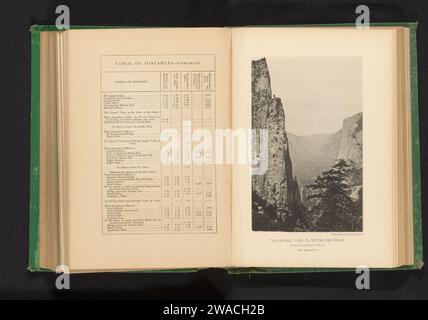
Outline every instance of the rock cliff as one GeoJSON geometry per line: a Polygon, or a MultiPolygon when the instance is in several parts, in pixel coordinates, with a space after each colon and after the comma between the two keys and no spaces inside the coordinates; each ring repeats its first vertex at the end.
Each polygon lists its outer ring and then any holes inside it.
{"type": "Polygon", "coordinates": [[[362,168],[362,124],[363,120],[362,117],[362,113],[359,113],[347,118],[343,121],[343,126],[341,130],[341,135],[337,158],[339,159],[343,159],[347,161],[351,160],[357,168],[362,168]]]}
{"type": "MultiPolygon", "coordinates": [[[[292,163],[289,151],[289,144],[285,127],[285,114],[283,105],[281,99],[272,95],[271,88],[270,77],[266,59],[252,61],[252,129],[267,129],[269,134],[268,141],[268,169],[265,174],[252,177],[253,199],[253,206],[255,197],[266,207],[270,207],[273,212],[273,216],[277,215],[278,219],[287,220],[286,227],[292,229],[298,220],[302,213],[302,207],[299,189],[297,181],[293,174],[292,163]]],[[[257,139],[259,139],[258,132],[257,133],[257,139]]]]}

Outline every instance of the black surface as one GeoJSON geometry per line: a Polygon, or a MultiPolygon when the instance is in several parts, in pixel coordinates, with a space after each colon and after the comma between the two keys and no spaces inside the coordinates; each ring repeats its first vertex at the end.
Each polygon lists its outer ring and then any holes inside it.
{"type": "MultiPolygon", "coordinates": [[[[27,29],[33,24],[54,24],[56,18],[55,9],[58,4],[68,4],[71,12],[71,24],[80,25],[193,26],[253,25],[355,22],[355,9],[360,1],[223,1],[163,1],[159,0],[143,1],[47,1],[0,0],[0,151],[0,198],[0,298],[161,298],[229,298],[233,299],[356,298],[428,298],[428,278],[425,271],[387,272],[375,272],[371,274],[371,290],[361,291],[355,289],[354,283],[356,275],[352,273],[276,275],[227,275],[223,270],[208,270],[190,274],[105,274],[71,275],[71,290],[64,292],[55,290],[55,274],[30,273],[26,271],[28,246],[29,145],[30,123],[30,34],[27,29]]],[[[423,179],[423,193],[427,189],[426,170],[427,151],[426,144],[428,114],[426,110],[427,94],[428,2],[424,1],[363,1],[370,7],[371,22],[418,21],[418,54],[421,130],[421,156],[423,179]]],[[[427,209],[427,198],[423,196],[423,210],[427,209]]],[[[426,235],[428,219],[424,219],[424,230],[426,235]]]]}

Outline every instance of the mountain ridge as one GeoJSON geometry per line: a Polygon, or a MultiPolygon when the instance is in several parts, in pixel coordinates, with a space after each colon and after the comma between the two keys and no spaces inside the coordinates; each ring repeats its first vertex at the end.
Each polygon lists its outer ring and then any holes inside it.
{"type": "Polygon", "coordinates": [[[360,112],[343,119],[342,128],[333,133],[329,134],[322,133],[302,136],[293,134],[287,131],[287,134],[290,146],[290,155],[294,168],[294,172],[300,185],[303,187],[313,182],[321,172],[328,169],[338,159],[350,160],[355,163],[357,168],[361,170],[362,164],[362,113],[360,112]]]}

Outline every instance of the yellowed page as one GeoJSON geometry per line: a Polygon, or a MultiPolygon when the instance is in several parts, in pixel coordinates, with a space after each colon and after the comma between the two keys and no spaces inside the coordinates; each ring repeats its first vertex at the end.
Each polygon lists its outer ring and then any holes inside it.
{"type": "MultiPolygon", "coordinates": [[[[299,215],[295,214],[288,204],[293,203],[298,207],[305,196],[301,190],[302,173],[296,178],[295,171],[306,172],[295,163],[286,167],[287,172],[273,169],[268,178],[264,177],[258,178],[255,191],[263,196],[252,209],[252,181],[250,165],[240,165],[234,167],[233,250],[233,262],[236,266],[259,267],[355,267],[361,265],[372,267],[392,267],[394,262],[394,235],[393,231],[394,193],[393,165],[394,139],[393,114],[396,102],[396,33],[394,29],[378,28],[359,30],[352,28],[240,28],[233,30],[233,84],[234,128],[252,128],[252,61],[260,66],[266,61],[270,75],[260,74],[255,85],[256,103],[270,103],[266,116],[260,112],[261,121],[275,122],[276,117],[284,117],[280,110],[282,104],[285,115],[285,126],[279,122],[275,128],[287,130],[288,142],[284,136],[278,136],[287,148],[278,147],[280,157],[297,157],[289,143],[299,144],[303,138],[312,139],[317,134],[322,141],[322,133],[333,137],[341,129],[342,123],[336,119],[343,119],[343,128],[362,115],[362,126],[358,133],[362,139],[362,156],[360,162],[362,166],[362,185],[356,190],[362,190],[362,224],[359,228],[354,222],[344,225],[335,226],[326,224],[326,220],[308,219],[305,209],[298,209],[299,215]],[[271,212],[261,204],[285,203],[281,210],[271,212]]],[[[301,152],[302,159],[317,147],[316,143],[309,146],[305,152],[301,152]]],[[[269,160],[281,164],[284,160],[276,160],[274,152],[269,152],[269,160]]],[[[346,150],[335,155],[336,159],[346,157],[346,150]]],[[[321,164],[325,156],[320,156],[313,166],[321,164]]]]}
{"type": "MultiPolygon", "coordinates": [[[[75,30],[66,32],[68,85],[67,90],[68,178],[68,207],[66,211],[66,263],[72,271],[182,268],[197,267],[220,267],[231,265],[231,167],[210,164],[194,165],[182,162],[190,156],[180,152],[181,163],[161,163],[161,150],[170,140],[161,141],[161,133],[170,127],[182,138],[185,121],[190,122],[193,129],[202,128],[209,131],[231,126],[230,101],[230,63],[231,35],[229,29],[216,28],[172,29],[147,29],[75,30]]],[[[194,146],[198,140],[189,143],[194,146]]]]}

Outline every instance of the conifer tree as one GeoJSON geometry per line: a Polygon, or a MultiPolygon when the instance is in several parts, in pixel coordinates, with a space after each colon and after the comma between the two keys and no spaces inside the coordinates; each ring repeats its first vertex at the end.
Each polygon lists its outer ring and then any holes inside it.
{"type": "Polygon", "coordinates": [[[319,231],[351,231],[355,229],[353,213],[355,208],[354,202],[350,196],[350,189],[347,184],[348,177],[351,167],[345,160],[339,158],[330,170],[322,172],[317,178],[315,182],[309,186],[312,190],[310,198],[315,199],[317,203],[313,210],[317,212],[319,217],[316,228],[319,231]]]}

